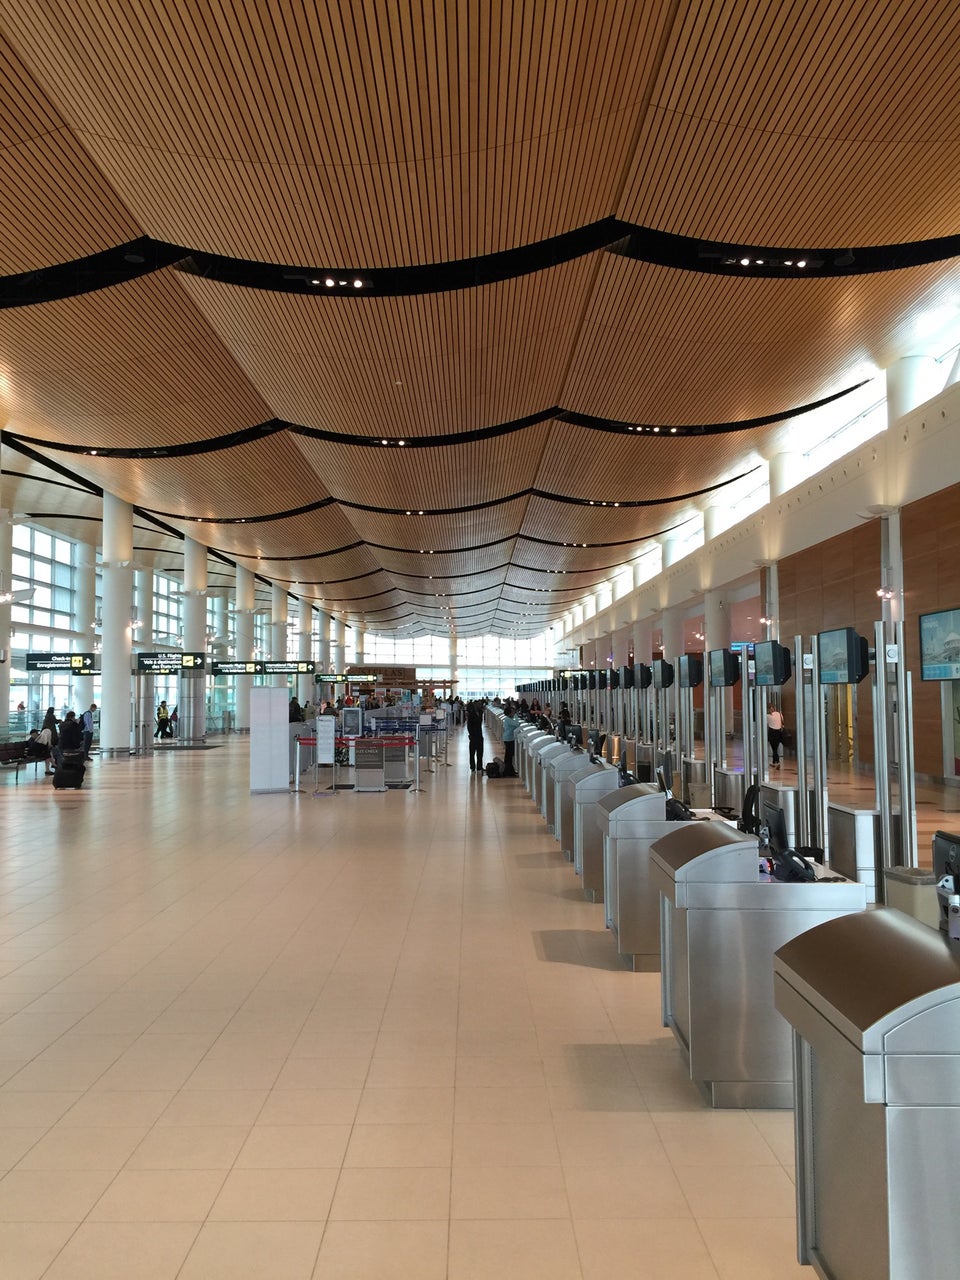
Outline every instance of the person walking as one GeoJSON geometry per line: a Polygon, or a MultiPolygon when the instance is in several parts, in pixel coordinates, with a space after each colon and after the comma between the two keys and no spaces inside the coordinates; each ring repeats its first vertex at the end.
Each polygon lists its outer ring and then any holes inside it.
{"type": "Polygon", "coordinates": [[[470,772],[483,773],[483,756],[484,750],[483,727],[483,701],[473,700],[467,706],[466,721],[469,747],[470,772]]]}
{"type": "Polygon", "coordinates": [[[170,714],[165,700],[162,700],[157,709],[156,718],[157,729],[153,737],[162,739],[172,736],[172,732],[170,728],[170,714]]]}
{"type": "Polygon", "coordinates": [[[767,711],[767,732],[768,742],[772,757],[772,768],[781,769],[781,756],[783,741],[784,718],[780,710],[772,704],[767,711]]]}

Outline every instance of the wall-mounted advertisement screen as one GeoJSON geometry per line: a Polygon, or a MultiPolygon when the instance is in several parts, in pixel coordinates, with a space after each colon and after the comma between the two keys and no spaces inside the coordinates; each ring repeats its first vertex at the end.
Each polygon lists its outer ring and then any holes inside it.
{"type": "Polygon", "coordinates": [[[960,680],[960,608],[921,615],[919,620],[920,644],[921,678],[926,681],[960,680]]]}

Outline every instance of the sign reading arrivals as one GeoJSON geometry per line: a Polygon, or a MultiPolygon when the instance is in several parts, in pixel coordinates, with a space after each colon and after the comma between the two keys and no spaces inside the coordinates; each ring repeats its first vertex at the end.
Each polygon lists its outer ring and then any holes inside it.
{"type": "Polygon", "coordinates": [[[206,658],[205,653],[185,653],[178,651],[169,651],[154,653],[137,653],[137,672],[157,675],[178,674],[182,671],[201,672],[205,670],[206,658]]]}
{"type": "Polygon", "coordinates": [[[212,676],[231,675],[263,675],[265,663],[261,661],[224,660],[213,659],[211,663],[211,672],[212,676]]]}
{"type": "Polygon", "coordinates": [[[79,676],[100,674],[95,665],[95,655],[91,653],[81,653],[77,654],[65,653],[29,652],[26,655],[26,670],[31,671],[63,672],[79,676]]]}

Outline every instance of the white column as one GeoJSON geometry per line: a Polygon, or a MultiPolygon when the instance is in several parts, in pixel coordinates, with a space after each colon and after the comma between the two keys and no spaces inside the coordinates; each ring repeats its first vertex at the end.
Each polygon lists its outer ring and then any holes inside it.
{"type": "Polygon", "coordinates": [[[703,512],[704,530],[704,542],[707,543],[714,539],[721,531],[722,522],[727,509],[714,503],[705,507],[703,512]]]}
{"type": "MultiPolygon", "coordinates": [[[[206,590],[208,580],[207,547],[190,538],[184,538],[183,648],[185,652],[207,652],[206,590]]],[[[179,737],[182,742],[194,742],[204,739],[206,732],[206,673],[182,673],[179,682],[178,701],[179,737]]]]}
{"type": "Polygon", "coordinates": [[[342,621],[336,618],[331,618],[330,629],[330,660],[333,671],[339,673],[343,671],[345,663],[345,640],[344,625],[342,621]]]}
{"type": "MultiPolygon", "coordinates": [[[[10,701],[11,625],[11,601],[0,602],[0,648],[4,660],[0,665],[0,719],[9,720],[10,701]]],[[[5,594],[12,590],[12,537],[11,512],[0,506],[0,583],[5,594]]]]}
{"type": "MultiPolygon", "coordinates": [[[[271,620],[270,657],[275,661],[285,661],[287,656],[288,593],[284,586],[273,582],[271,598],[271,620]]],[[[280,675],[272,678],[273,686],[289,688],[288,676],[280,675]]]]}
{"type": "Polygon", "coordinates": [[[662,550],[661,571],[666,569],[675,563],[686,554],[681,541],[673,536],[666,536],[659,540],[662,550]]]}
{"type": "MultiPolygon", "coordinates": [[[[304,661],[315,657],[313,650],[313,601],[305,597],[298,597],[298,657],[304,661]]],[[[302,707],[307,701],[314,702],[315,683],[313,675],[304,675],[297,678],[297,696],[302,707]]]]}
{"type": "MultiPolygon", "coordinates": [[[[255,577],[252,571],[238,564],[236,572],[235,604],[236,634],[236,656],[238,660],[252,662],[254,655],[254,629],[255,577]]],[[[239,733],[248,733],[250,728],[250,695],[253,685],[253,676],[244,675],[235,677],[235,704],[236,728],[239,733]]]]}
{"type": "Polygon", "coordinates": [[[789,452],[782,452],[772,456],[768,461],[768,474],[769,492],[771,501],[793,488],[799,483],[799,477],[798,454],[789,452]]]}
{"type": "Polygon", "coordinates": [[[325,672],[331,669],[329,629],[330,631],[330,618],[324,611],[317,610],[318,617],[319,635],[316,658],[318,671],[325,672]]]}
{"type": "MultiPolygon", "coordinates": [[[[132,633],[132,648],[149,652],[154,649],[154,600],[153,593],[154,577],[152,569],[135,570],[135,598],[138,626],[132,633]]],[[[137,700],[135,708],[135,723],[140,726],[140,737],[142,742],[149,742],[154,729],[155,699],[155,684],[154,675],[139,675],[136,682],[137,700]]]]}
{"type": "MultiPolygon", "coordinates": [[[[707,654],[711,650],[728,648],[732,639],[729,603],[723,590],[709,590],[704,593],[704,647],[707,654]]],[[[734,689],[728,688],[723,691],[725,708],[724,717],[728,732],[732,732],[734,725],[734,689]]],[[[708,713],[710,703],[709,675],[705,673],[704,705],[708,713]]],[[[709,741],[708,730],[709,714],[705,714],[705,741],[709,741]]],[[[744,684],[746,683],[746,667],[745,662],[742,677],[744,684]]]]}
{"type": "Polygon", "coordinates": [[[131,668],[131,619],[133,576],[133,506],[104,491],[103,498],[103,575],[100,734],[101,753],[104,759],[112,755],[128,755],[131,747],[132,697],[131,668]]]}
{"type": "Polygon", "coordinates": [[[673,606],[665,609],[662,614],[661,627],[664,659],[672,664],[684,652],[683,633],[684,609],[680,606],[673,606]]]}
{"type": "Polygon", "coordinates": [[[632,635],[632,642],[635,664],[643,664],[649,667],[651,659],[653,626],[652,620],[648,619],[634,624],[632,635]]]}
{"type": "Polygon", "coordinates": [[[888,416],[888,425],[938,393],[943,387],[944,374],[934,357],[926,354],[904,356],[885,370],[888,416]]]}

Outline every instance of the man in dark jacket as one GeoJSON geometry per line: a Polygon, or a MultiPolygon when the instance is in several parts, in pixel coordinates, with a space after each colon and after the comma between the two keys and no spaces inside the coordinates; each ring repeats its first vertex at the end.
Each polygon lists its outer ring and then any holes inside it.
{"type": "Polygon", "coordinates": [[[482,727],[483,723],[483,701],[475,700],[468,703],[466,720],[469,744],[470,771],[483,774],[483,757],[484,743],[482,727]]]}

